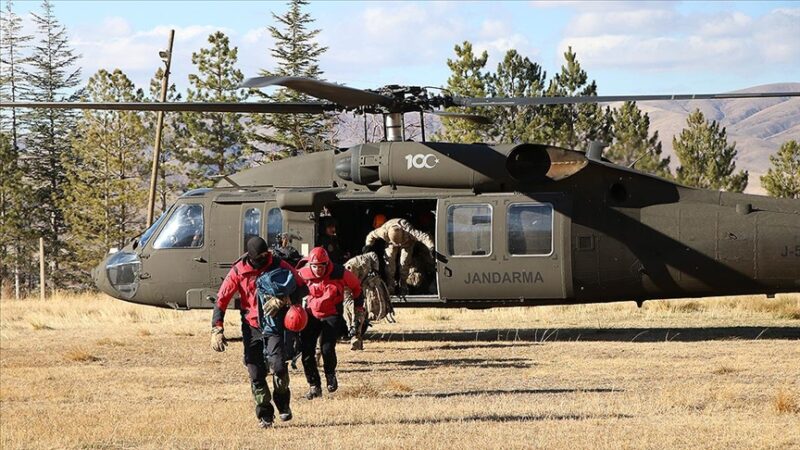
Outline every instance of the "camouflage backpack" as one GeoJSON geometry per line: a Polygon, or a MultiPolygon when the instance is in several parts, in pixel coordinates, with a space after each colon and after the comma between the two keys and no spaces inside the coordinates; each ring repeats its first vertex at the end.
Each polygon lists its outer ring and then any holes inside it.
{"type": "Polygon", "coordinates": [[[391,304],[388,289],[385,283],[376,273],[371,273],[362,283],[362,290],[364,298],[364,303],[367,319],[374,322],[386,318],[390,322],[394,322],[393,313],[393,308],[391,304]]]}

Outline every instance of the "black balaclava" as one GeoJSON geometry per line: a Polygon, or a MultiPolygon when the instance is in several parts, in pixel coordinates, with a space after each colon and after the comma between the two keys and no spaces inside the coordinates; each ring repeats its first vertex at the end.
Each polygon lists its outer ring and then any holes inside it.
{"type": "Polygon", "coordinates": [[[248,261],[251,266],[256,269],[260,268],[269,261],[269,257],[258,256],[270,250],[267,244],[261,237],[256,236],[248,240],[247,245],[247,251],[248,261]]]}

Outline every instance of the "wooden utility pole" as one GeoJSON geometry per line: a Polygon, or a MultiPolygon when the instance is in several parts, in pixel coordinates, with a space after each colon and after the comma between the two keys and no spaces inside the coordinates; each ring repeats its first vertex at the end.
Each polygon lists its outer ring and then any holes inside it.
{"type": "MultiPolygon", "coordinates": [[[[154,220],[154,205],[156,196],[158,173],[160,160],[161,146],[161,139],[164,117],[164,111],[157,111],[157,123],[153,155],[153,161],[151,175],[147,219],[147,228],[151,226],[154,220]]],[[[173,44],[174,36],[174,29],[169,33],[168,50],[159,52],[159,55],[165,63],[166,67],[162,80],[160,102],[165,102],[167,94],[173,44]]]]}
{"type": "Polygon", "coordinates": [[[46,296],[45,264],[44,241],[44,237],[39,237],[39,258],[40,280],[40,300],[44,301],[46,296]]]}

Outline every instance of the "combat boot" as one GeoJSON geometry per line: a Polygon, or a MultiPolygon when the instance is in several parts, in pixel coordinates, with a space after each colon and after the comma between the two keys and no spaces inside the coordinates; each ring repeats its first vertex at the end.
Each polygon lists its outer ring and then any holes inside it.
{"type": "Polygon", "coordinates": [[[331,374],[326,373],[325,375],[326,379],[327,387],[328,392],[332,393],[336,391],[338,388],[338,381],[335,373],[331,373],[331,374]]]}
{"type": "Polygon", "coordinates": [[[307,400],[311,400],[315,398],[323,396],[322,395],[322,393],[321,386],[317,385],[310,385],[308,393],[304,396],[307,400]]]}

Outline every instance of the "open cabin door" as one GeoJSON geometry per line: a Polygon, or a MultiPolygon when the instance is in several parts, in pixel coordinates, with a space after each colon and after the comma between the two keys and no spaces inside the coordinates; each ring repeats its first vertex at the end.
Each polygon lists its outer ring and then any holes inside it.
{"type": "Polygon", "coordinates": [[[562,194],[486,194],[466,197],[453,197],[440,200],[437,209],[437,224],[436,243],[439,261],[437,265],[440,296],[448,300],[485,300],[552,299],[566,298],[571,288],[569,282],[569,219],[566,213],[569,204],[562,194]]]}

